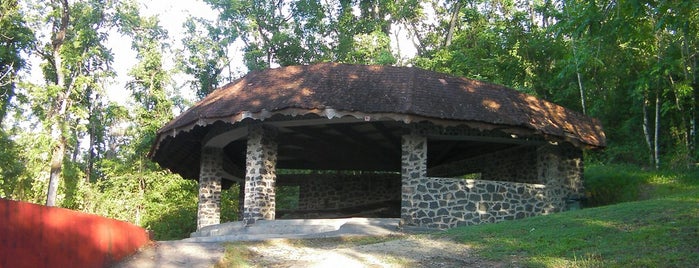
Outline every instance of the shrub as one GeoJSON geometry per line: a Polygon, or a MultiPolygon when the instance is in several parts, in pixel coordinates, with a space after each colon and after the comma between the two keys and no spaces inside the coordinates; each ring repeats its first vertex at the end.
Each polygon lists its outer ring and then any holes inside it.
{"type": "Polygon", "coordinates": [[[585,184],[587,200],[584,205],[589,206],[599,206],[632,201],[643,200],[666,196],[679,191],[685,191],[699,188],[699,169],[677,171],[673,170],[648,171],[632,165],[591,165],[585,169],[585,184]]]}
{"type": "Polygon", "coordinates": [[[626,165],[593,165],[586,168],[585,173],[585,186],[587,199],[584,205],[589,206],[597,206],[606,205],[629,201],[637,200],[639,195],[639,187],[646,179],[642,176],[637,167],[626,165]]]}

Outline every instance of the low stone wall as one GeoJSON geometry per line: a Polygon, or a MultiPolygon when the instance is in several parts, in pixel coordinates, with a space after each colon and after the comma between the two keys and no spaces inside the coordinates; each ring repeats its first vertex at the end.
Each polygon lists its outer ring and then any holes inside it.
{"type": "MultiPolygon", "coordinates": [[[[457,164],[463,164],[466,171],[477,162],[469,164],[468,161],[479,160],[482,177],[489,180],[469,180],[457,178],[438,178],[427,173],[427,139],[423,136],[412,134],[402,136],[402,176],[401,225],[444,229],[464,225],[488,223],[521,218],[566,210],[568,200],[580,198],[583,192],[582,175],[582,151],[567,143],[548,143],[537,146],[522,146],[477,157],[457,164]],[[523,169],[520,175],[514,168],[520,165],[523,169]]],[[[432,174],[448,174],[449,172],[435,172],[436,168],[432,168],[432,174]]]]}
{"type": "Polygon", "coordinates": [[[559,211],[565,208],[565,192],[539,184],[532,184],[496,181],[459,179],[451,178],[436,178],[428,177],[420,180],[415,192],[411,195],[409,200],[414,206],[410,213],[414,225],[435,228],[445,229],[458,226],[497,222],[505,220],[517,219],[559,211]]]}
{"type": "Polygon", "coordinates": [[[339,209],[364,205],[386,201],[400,201],[401,183],[400,174],[382,173],[343,174],[334,174],[304,175],[308,178],[299,182],[299,210],[330,209],[339,209]]]}

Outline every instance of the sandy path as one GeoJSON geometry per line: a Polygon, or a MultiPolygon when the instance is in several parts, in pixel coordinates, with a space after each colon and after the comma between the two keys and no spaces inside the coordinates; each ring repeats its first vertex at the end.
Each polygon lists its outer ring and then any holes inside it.
{"type": "Polygon", "coordinates": [[[275,240],[259,243],[247,244],[247,248],[255,254],[253,264],[258,267],[380,267],[497,267],[501,264],[486,261],[476,258],[472,254],[468,246],[446,240],[409,236],[391,241],[346,247],[341,240],[327,240],[314,245],[313,243],[302,243],[286,240],[275,240]]]}
{"type": "Polygon", "coordinates": [[[160,241],[143,248],[138,252],[112,267],[121,268],[156,268],[192,267],[197,268],[211,267],[223,257],[225,249],[223,245],[219,243],[198,243],[178,241],[160,241]]]}
{"type": "MultiPolygon", "coordinates": [[[[472,251],[468,246],[448,240],[423,236],[406,235],[398,237],[370,239],[365,242],[354,242],[340,238],[299,240],[275,239],[259,242],[234,242],[238,246],[248,250],[251,264],[255,267],[283,267],[287,268],[324,267],[338,268],[343,267],[503,267],[502,263],[483,260],[473,256],[472,251]]],[[[157,242],[113,267],[213,267],[223,259],[226,243],[198,243],[178,241],[157,242]]]]}

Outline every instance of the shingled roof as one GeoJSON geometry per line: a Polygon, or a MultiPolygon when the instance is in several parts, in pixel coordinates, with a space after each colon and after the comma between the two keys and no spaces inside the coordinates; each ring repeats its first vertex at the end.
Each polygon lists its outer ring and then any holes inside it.
{"type": "Polygon", "coordinates": [[[180,133],[192,131],[196,126],[204,127],[220,121],[233,124],[248,118],[264,120],[278,114],[297,116],[311,113],[327,117],[347,115],[362,116],[379,114],[405,122],[431,120],[455,123],[472,123],[529,130],[538,135],[569,141],[577,146],[598,148],[605,146],[605,136],[599,121],[547,101],[502,86],[425,70],[419,68],[322,63],[308,66],[293,66],[252,72],[216,90],[160,129],[150,155],[155,158],[159,147],[166,138],[176,136],[180,133]]]}

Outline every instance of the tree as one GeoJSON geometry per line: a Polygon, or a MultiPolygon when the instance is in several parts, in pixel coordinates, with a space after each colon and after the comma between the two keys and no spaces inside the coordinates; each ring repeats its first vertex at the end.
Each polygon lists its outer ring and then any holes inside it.
{"type": "Polygon", "coordinates": [[[134,124],[129,126],[128,131],[133,138],[130,145],[120,151],[128,164],[108,167],[120,171],[114,175],[113,180],[124,180],[125,185],[135,185],[130,191],[136,190],[136,196],[139,201],[135,204],[135,223],[141,225],[143,216],[148,214],[146,197],[149,193],[149,186],[156,187],[161,184],[156,182],[168,176],[160,171],[146,156],[154,140],[158,129],[173,118],[172,111],[173,103],[167,94],[166,86],[170,78],[168,73],[163,67],[163,51],[166,46],[162,41],[167,38],[167,33],[159,24],[158,17],[142,17],[134,2],[126,2],[119,6],[118,18],[119,32],[132,38],[132,48],[136,51],[139,62],[129,70],[129,74],[133,79],[126,84],[137,104],[133,120],[134,124]]]}
{"type": "Polygon", "coordinates": [[[11,102],[15,94],[16,73],[25,66],[25,61],[22,56],[21,52],[28,52],[30,48],[34,45],[35,39],[32,31],[27,25],[19,9],[17,0],[7,0],[0,3],[0,29],[3,29],[0,35],[0,125],[1,127],[11,102]]]}
{"type": "Polygon", "coordinates": [[[21,54],[28,51],[34,45],[35,39],[32,31],[27,25],[20,11],[16,0],[0,1],[0,29],[4,29],[0,33],[0,177],[2,180],[0,183],[0,196],[12,199],[18,189],[27,187],[21,182],[20,177],[24,170],[23,164],[21,160],[21,149],[6,131],[4,123],[15,94],[18,71],[25,67],[25,60],[21,54]]]}
{"type": "MultiPolygon", "coordinates": [[[[66,0],[55,0],[51,2],[39,4],[38,8],[46,8],[46,19],[51,27],[49,39],[34,51],[46,62],[43,66],[44,77],[47,82],[46,87],[36,87],[32,93],[34,100],[33,106],[35,114],[42,119],[43,125],[47,128],[52,140],[49,179],[46,204],[50,206],[55,206],[59,182],[62,176],[61,172],[70,142],[77,143],[77,138],[71,138],[71,129],[82,121],[77,119],[87,113],[77,114],[79,107],[73,106],[86,96],[90,97],[91,93],[99,91],[101,80],[112,74],[108,64],[112,61],[111,55],[104,45],[106,28],[105,24],[109,6],[99,1],[82,1],[71,4],[66,0]]],[[[78,147],[73,143],[73,148],[78,147]]]]}
{"type": "Polygon", "coordinates": [[[233,75],[230,64],[229,49],[233,42],[237,37],[236,28],[223,27],[220,25],[221,21],[217,21],[218,25],[214,25],[210,22],[201,18],[197,18],[189,17],[184,25],[187,34],[182,40],[185,49],[178,53],[182,55],[178,63],[185,73],[194,76],[195,80],[190,82],[191,88],[195,90],[196,94],[199,98],[203,98],[217,88],[221,79],[221,75],[227,67],[229,71],[225,80],[232,81],[233,75]]]}

